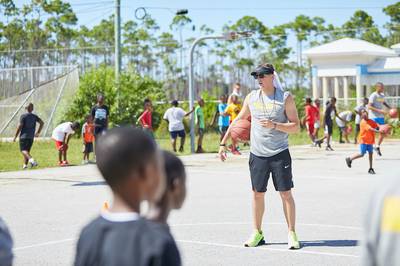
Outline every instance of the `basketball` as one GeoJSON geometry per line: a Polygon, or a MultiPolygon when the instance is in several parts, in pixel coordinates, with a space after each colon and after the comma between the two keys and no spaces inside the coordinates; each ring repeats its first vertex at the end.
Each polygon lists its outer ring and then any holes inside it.
{"type": "Polygon", "coordinates": [[[239,120],[232,126],[231,131],[230,133],[233,140],[242,141],[249,141],[250,139],[250,132],[251,122],[246,119],[247,120],[244,119],[240,120],[239,120]]]}
{"type": "Polygon", "coordinates": [[[393,108],[389,110],[389,116],[392,118],[398,118],[398,113],[396,108],[393,108]]]}
{"type": "Polygon", "coordinates": [[[379,127],[379,131],[384,134],[389,134],[391,130],[391,126],[388,124],[383,124],[385,125],[380,125],[379,127]]]}

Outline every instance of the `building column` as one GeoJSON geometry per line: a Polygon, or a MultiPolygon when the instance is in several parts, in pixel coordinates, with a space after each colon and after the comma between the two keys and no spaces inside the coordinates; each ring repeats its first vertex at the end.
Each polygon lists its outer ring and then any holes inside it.
{"type": "Polygon", "coordinates": [[[338,98],[340,97],[339,84],[339,79],[338,77],[334,77],[334,97],[338,98]]]}
{"type": "Polygon", "coordinates": [[[326,77],[322,77],[322,82],[323,98],[323,105],[325,109],[326,103],[328,100],[328,78],[326,77]]]}
{"type": "Polygon", "coordinates": [[[356,78],[356,91],[357,105],[361,103],[363,96],[363,89],[362,80],[362,76],[367,74],[367,66],[365,65],[357,65],[356,78]]]}
{"type": "Polygon", "coordinates": [[[314,66],[312,68],[312,91],[313,99],[315,99],[319,98],[318,85],[318,73],[317,68],[318,67],[314,66]]]}
{"type": "Polygon", "coordinates": [[[349,91],[348,77],[343,77],[343,91],[344,105],[347,106],[349,105],[348,99],[349,91]]]}

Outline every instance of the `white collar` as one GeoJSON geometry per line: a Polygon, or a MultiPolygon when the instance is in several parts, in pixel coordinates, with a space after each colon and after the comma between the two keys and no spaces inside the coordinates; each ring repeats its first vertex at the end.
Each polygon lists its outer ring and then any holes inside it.
{"type": "Polygon", "coordinates": [[[135,221],[139,219],[139,214],[135,212],[115,212],[115,213],[107,211],[101,212],[101,217],[109,221],[114,222],[124,222],[135,221]]]}

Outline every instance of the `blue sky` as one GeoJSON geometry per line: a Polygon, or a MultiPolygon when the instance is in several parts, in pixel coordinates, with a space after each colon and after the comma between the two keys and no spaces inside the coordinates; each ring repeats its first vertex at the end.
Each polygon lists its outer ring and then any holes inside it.
{"type": "MultiPolygon", "coordinates": [[[[313,0],[292,0],[270,1],[219,0],[205,0],[197,1],[189,0],[185,1],[179,0],[121,0],[123,21],[130,19],[134,19],[134,12],[137,7],[159,7],[171,9],[156,9],[148,8],[147,11],[161,25],[164,30],[168,30],[168,26],[172,19],[177,8],[185,8],[189,10],[189,15],[193,20],[196,25],[206,24],[215,29],[220,30],[223,24],[231,21],[235,21],[239,18],[245,15],[250,15],[255,16],[261,20],[268,26],[285,23],[291,20],[299,14],[303,14],[311,16],[320,16],[326,19],[327,22],[339,25],[346,21],[354,12],[357,9],[362,9],[369,13],[374,18],[376,23],[381,26],[387,22],[388,18],[382,11],[382,7],[392,4],[398,1],[378,0],[338,0],[334,1],[326,0],[317,1],[313,0]]],[[[79,19],[79,23],[89,26],[93,25],[113,12],[113,1],[102,0],[98,1],[90,0],[71,0],[70,2],[77,13],[79,19]]],[[[30,1],[24,0],[14,0],[18,7],[30,1]]]]}
{"type": "MultiPolygon", "coordinates": [[[[139,7],[146,7],[147,13],[154,17],[163,31],[170,31],[169,25],[177,9],[188,9],[194,24],[198,27],[205,24],[219,33],[222,27],[225,23],[234,22],[243,16],[248,15],[254,16],[262,21],[269,27],[291,21],[299,14],[304,14],[312,17],[317,16],[323,17],[327,22],[337,26],[342,24],[350,18],[356,9],[361,9],[369,13],[374,19],[376,24],[381,27],[388,21],[388,17],[382,12],[382,8],[388,5],[396,3],[398,1],[380,0],[319,0],[321,1],[310,0],[255,1],[231,0],[203,0],[199,1],[187,0],[121,0],[121,8],[122,22],[132,19],[135,20],[134,11],[139,7]]],[[[106,18],[114,12],[114,1],[101,0],[97,1],[91,0],[70,0],[71,4],[78,17],[80,25],[85,25],[90,27],[98,23],[101,19],[106,18]]],[[[184,39],[197,34],[192,32],[188,28],[183,31],[184,39]]],[[[14,0],[18,7],[30,0],[14,0]]],[[[289,38],[289,44],[294,48],[295,44],[293,38],[289,38]]]]}

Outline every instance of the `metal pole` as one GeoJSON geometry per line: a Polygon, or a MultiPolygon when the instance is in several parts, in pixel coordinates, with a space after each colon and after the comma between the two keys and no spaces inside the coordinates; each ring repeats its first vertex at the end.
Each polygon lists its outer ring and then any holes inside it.
{"type": "Polygon", "coordinates": [[[115,19],[114,17],[115,26],[114,24],[115,38],[115,84],[117,91],[117,99],[116,97],[117,107],[118,112],[120,115],[120,82],[119,82],[121,66],[121,50],[120,52],[121,44],[121,29],[120,8],[120,0],[115,0],[115,19]]]}
{"type": "MultiPolygon", "coordinates": [[[[206,39],[226,39],[226,36],[204,36],[195,40],[192,44],[190,49],[189,64],[189,107],[190,111],[193,109],[194,105],[194,81],[193,77],[194,75],[193,64],[193,60],[194,50],[197,44],[202,41],[206,39]]],[[[191,115],[190,124],[190,135],[191,153],[195,153],[195,118],[194,114],[191,115]]]]}
{"type": "Polygon", "coordinates": [[[115,35],[115,78],[118,83],[119,79],[119,76],[121,68],[121,52],[120,54],[121,38],[120,36],[121,32],[121,28],[120,21],[121,23],[120,16],[120,0],[115,0],[115,19],[114,17],[115,23],[114,27],[115,35]]]}

